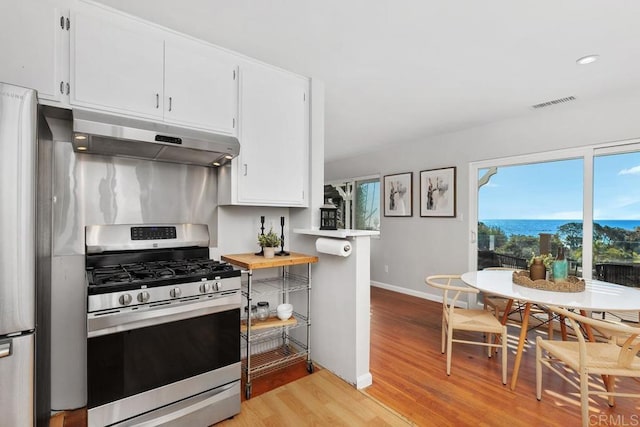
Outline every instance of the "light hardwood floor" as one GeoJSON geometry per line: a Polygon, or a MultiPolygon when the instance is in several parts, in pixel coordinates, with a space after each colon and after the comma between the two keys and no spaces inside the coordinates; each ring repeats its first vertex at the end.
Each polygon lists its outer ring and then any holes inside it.
{"type": "MultiPolygon", "coordinates": [[[[419,426],[580,426],[580,409],[578,393],[555,375],[545,373],[543,377],[544,393],[540,403],[535,396],[535,335],[547,333],[545,328],[530,332],[520,370],[518,384],[515,391],[501,384],[499,355],[488,359],[484,348],[459,344],[454,346],[451,376],[446,376],[444,355],[440,353],[440,328],[441,304],[375,287],[371,289],[371,347],[370,368],[374,383],[363,392],[402,416],[396,422],[403,423],[403,418],[419,426]]],[[[255,379],[252,399],[242,403],[242,413],[220,426],[237,425],[394,425],[371,414],[362,414],[355,418],[345,413],[341,406],[346,391],[359,394],[353,387],[341,381],[340,392],[328,392],[307,379],[322,374],[322,369],[308,376],[304,363],[255,379]],[[309,398],[314,409],[304,404],[309,398]],[[257,401],[262,394],[268,398],[257,401]]],[[[628,398],[616,398],[616,407],[610,408],[602,397],[594,397],[591,401],[592,426],[640,426],[640,401],[628,398]]],[[[509,381],[519,333],[518,326],[509,326],[509,381]]],[[[640,383],[633,380],[622,380],[617,387],[640,392],[640,383]]],[[[601,379],[593,377],[594,387],[601,383],[601,379]]],[[[64,423],[65,427],[79,425],[64,423]]]]}
{"type": "Polygon", "coordinates": [[[245,426],[250,427],[273,426],[386,426],[394,426],[405,427],[413,424],[374,399],[368,397],[327,370],[323,369],[319,371],[244,402],[240,413],[232,419],[224,421],[215,426],[223,427],[245,426]]]}

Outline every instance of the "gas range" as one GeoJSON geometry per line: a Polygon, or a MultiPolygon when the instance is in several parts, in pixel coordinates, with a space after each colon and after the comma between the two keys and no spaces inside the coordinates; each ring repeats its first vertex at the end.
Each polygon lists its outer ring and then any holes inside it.
{"type": "Polygon", "coordinates": [[[85,229],[87,293],[87,402],[88,426],[165,424],[188,425],[211,425],[240,411],[240,341],[241,271],[228,264],[210,259],[208,226],[199,224],[111,225],[89,226],[85,229]]]}
{"type": "Polygon", "coordinates": [[[240,285],[238,280],[226,280],[240,276],[241,272],[228,263],[209,259],[208,232],[205,226],[181,224],[174,225],[141,226],[131,225],[87,226],[87,248],[86,265],[88,304],[88,312],[131,308],[143,305],[151,307],[155,304],[166,302],[191,302],[200,297],[224,296],[228,291],[237,291],[240,285]],[[205,240],[208,247],[202,246],[205,240]]]}

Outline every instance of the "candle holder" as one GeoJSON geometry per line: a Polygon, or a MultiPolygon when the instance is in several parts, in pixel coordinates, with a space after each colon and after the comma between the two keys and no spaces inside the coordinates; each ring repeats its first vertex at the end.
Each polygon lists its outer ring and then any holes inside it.
{"type": "MultiPolygon", "coordinates": [[[[265,229],[264,225],[265,221],[265,216],[261,216],[260,218],[261,224],[261,235],[264,235],[264,231],[265,229]]],[[[261,246],[261,250],[258,252],[254,254],[258,256],[263,256],[264,254],[264,250],[261,246]]]]}
{"type": "Polygon", "coordinates": [[[284,251],[284,229],[285,217],[281,215],[281,221],[280,219],[281,225],[281,238],[280,236],[281,244],[281,250],[277,253],[274,255],[279,256],[286,256],[290,255],[290,253],[286,251],[284,251]]]}

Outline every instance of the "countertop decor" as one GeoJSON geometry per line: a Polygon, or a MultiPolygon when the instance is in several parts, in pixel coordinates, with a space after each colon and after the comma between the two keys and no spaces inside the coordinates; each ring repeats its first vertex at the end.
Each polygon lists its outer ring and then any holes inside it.
{"type": "Polygon", "coordinates": [[[551,281],[543,279],[535,280],[530,280],[529,271],[523,270],[513,271],[513,282],[521,286],[542,290],[558,292],[583,292],[585,289],[585,281],[582,279],[575,276],[568,276],[566,280],[558,281],[551,281]]]}

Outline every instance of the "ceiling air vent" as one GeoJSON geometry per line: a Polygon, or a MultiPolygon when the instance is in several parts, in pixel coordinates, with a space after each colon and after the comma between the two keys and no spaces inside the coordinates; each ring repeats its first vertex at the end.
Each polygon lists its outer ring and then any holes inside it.
{"type": "Polygon", "coordinates": [[[532,108],[536,109],[543,108],[551,106],[568,102],[573,101],[576,99],[574,96],[568,96],[570,97],[566,97],[548,101],[541,103],[533,105],[532,108]]]}

